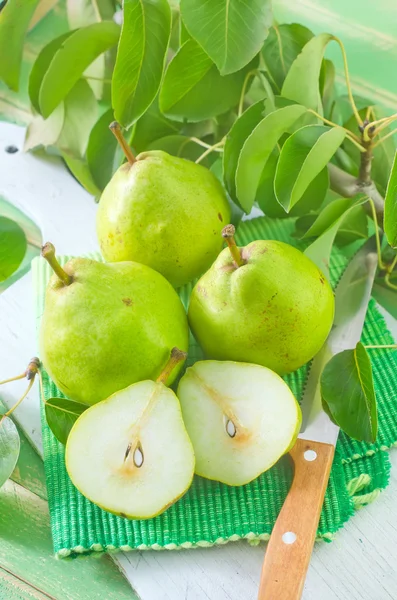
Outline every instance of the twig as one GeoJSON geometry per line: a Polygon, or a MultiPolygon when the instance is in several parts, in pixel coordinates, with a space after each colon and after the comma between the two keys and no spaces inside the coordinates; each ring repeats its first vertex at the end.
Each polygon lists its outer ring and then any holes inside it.
{"type": "Polygon", "coordinates": [[[344,66],[346,83],[349,100],[353,110],[353,112],[358,123],[361,127],[364,124],[359,113],[356,106],[353,96],[350,81],[346,52],[343,44],[341,40],[337,37],[333,35],[333,39],[339,44],[342,54],[344,66]]]}
{"type": "Polygon", "coordinates": [[[375,205],[372,199],[368,196],[367,195],[367,199],[370,204],[373,218],[375,226],[375,232],[377,251],[379,268],[383,270],[386,268],[382,260],[381,251],[381,247],[380,240],[378,223],[375,205]]]}
{"type": "Polygon", "coordinates": [[[243,112],[244,98],[246,93],[246,89],[248,85],[249,80],[252,76],[256,76],[258,72],[257,71],[256,69],[248,72],[245,77],[243,84],[239,102],[238,111],[238,117],[240,117],[243,112]]]}
{"type": "Polygon", "coordinates": [[[373,149],[377,147],[381,144],[387,139],[393,135],[397,133],[397,128],[390,132],[382,138],[377,141],[372,147],[373,149]]]}
{"type": "Polygon", "coordinates": [[[198,164],[208,155],[212,152],[215,151],[217,151],[217,148],[219,148],[224,145],[225,141],[225,138],[224,138],[212,146],[207,149],[203,154],[199,156],[195,162],[197,164],[198,164]]]}

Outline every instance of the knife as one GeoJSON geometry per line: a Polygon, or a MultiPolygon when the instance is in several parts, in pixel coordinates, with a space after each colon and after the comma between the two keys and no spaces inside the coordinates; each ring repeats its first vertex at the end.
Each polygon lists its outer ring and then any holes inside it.
{"type": "Polygon", "coordinates": [[[334,325],[323,348],[313,359],[302,400],[303,424],[297,440],[290,454],[294,463],[294,478],[289,492],[275,524],[267,547],[261,576],[258,600],[300,600],[306,575],[309,564],[334,455],[335,447],[339,432],[339,427],[333,423],[322,408],[320,388],[320,379],[323,368],[332,356],[344,350],[354,348],[360,339],[377,267],[377,255],[372,250],[372,240],[368,241],[354,257],[346,268],[336,288],[334,325]]]}

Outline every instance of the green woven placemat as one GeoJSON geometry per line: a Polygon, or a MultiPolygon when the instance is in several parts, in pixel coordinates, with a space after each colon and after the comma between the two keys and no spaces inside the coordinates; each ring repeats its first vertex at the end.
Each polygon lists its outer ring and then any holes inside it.
{"type": "MultiPolygon", "coordinates": [[[[196,476],[189,492],[163,514],[150,520],[127,520],[103,511],[83,497],[72,484],[65,469],[63,446],[55,439],[45,421],[42,410],[44,455],[54,549],[59,558],[75,553],[107,550],[152,549],[206,546],[246,538],[252,543],[268,539],[276,518],[288,491],[292,476],[292,467],[288,457],[284,457],[270,470],[249,484],[241,487],[231,487],[196,476]]],[[[394,445],[397,439],[397,411],[395,406],[397,374],[397,352],[376,351],[371,354],[379,407],[379,434],[377,443],[372,445],[353,441],[342,433],[339,438],[334,462],[318,529],[318,538],[329,541],[355,510],[373,500],[388,483],[390,465],[388,455],[384,450],[394,445]]],[[[277,239],[300,246],[292,236],[293,224],[291,220],[276,221],[260,218],[240,224],[236,241],[242,246],[256,239],[277,239]]],[[[392,344],[392,338],[375,304],[370,302],[362,338],[364,344],[392,344]]],[[[38,327],[44,307],[44,294],[50,271],[44,260],[36,259],[32,265],[36,290],[38,327]]],[[[338,280],[355,248],[350,247],[348,251],[332,253],[331,274],[333,285],[338,280]]],[[[287,381],[295,395],[300,398],[307,370],[303,368],[287,376],[287,381]]],[[[44,371],[43,384],[45,399],[62,395],[44,371]]],[[[191,337],[188,365],[202,358],[201,350],[191,337]]],[[[183,303],[187,305],[192,285],[187,285],[180,292],[183,303]]],[[[60,262],[64,264],[70,257],[63,257],[60,262]]]]}

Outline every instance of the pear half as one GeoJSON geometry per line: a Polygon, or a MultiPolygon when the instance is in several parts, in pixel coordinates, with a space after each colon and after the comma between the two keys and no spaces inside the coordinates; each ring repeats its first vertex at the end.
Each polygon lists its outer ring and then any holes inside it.
{"type": "Polygon", "coordinates": [[[156,382],[148,381],[136,383],[114,394],[109,398],[91,407],[81,415],[72,428],[66,444],[66,468],[73,483],[84,496],[105,510],[126,518],[145,519],[158,515],[171,505],[187,491],[193,478],[195,461],[193,449],[182,419],[180,405],[175,393],[163,384],[171,370],[168,365],[156,382]]]}
{"type": "Polygon", "coordinates": [[[193,445],[196,458],[196,474],[234,486],[246,484],[271,467],[284,454],[289,451],[295,442],[301,423],[301,410],[293,394],[285,382],[275,373],[268,368],[252,364],[227,361],[223,362],[210,360],[197,362],[186,371],[179,384],[178,391],[184,422],[193,445]]]}

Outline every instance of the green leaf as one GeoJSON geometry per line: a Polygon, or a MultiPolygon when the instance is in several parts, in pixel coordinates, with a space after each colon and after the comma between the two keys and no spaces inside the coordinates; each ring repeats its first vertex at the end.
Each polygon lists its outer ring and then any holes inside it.
{"type": "Polygon", "coordinates": [[[332,108],[335,100],[335,67],[332,61],[325,59],[323,62],[323,67],[321,71],[320,81],[320,85],[323,109],[323,112],[326,117],[330,118],[332,112],[332,108]]]}
{"type": "Polygon", "coordinates": [[[331,128],[321,125],[309,125],[299,129],[289,137],[282,147],[276,173],[274,184],[275,193],[279,202],[287,212],[298,202],[311,182],[326,166],[345,137],[345,131],[338,127],[331,128]]]}
{"type": "Polygon", "coordinates": [[[41,146],[46,147],[55,145],[61,133],[64,122],[64,105],[62,102],[51,114],[47,119],[43,119],[41,115],[34,116],[26,131],[24,145],[24,151],[26,152],[41,146]]]}
{"type": "Polygon", "coordinates": [[[314,242],[307,247],[304,253],[320,268],[328,280],[330,280],[329,265],[331,253],[335,238],[342,223],[346,216],[355,206],[359,206],[367,201],[365,196],[360,195],[355,201],[350,198],[341,198],[334,201],[327,205],[307,232],[304,237],[320,236],[314,242]]]}
{"type": "Polygon", "coordinates": [[[86,190],[89,193],[97,198],[100,196],[100,191],[92,177],[89,167],[85,159],[77,158],[65,153],[62,153],[62,157],[71,173],[77,180],[86,190]]]}
{"type": "Polygon", "coordinates": [[[253,206],[262,172],[273,149],[276,145],[281,135],[287,131],[295,121],[305,113],[306,109],[299,105],[294,104],[274,111],[267,115],[255,128],[246,140],[241,151],[236,172],[236,193],[240,205],[246,213],[249,213],[253,206]]]}
{"type": "Polygon", "coordinates": [[[52,432],[59,442],[65,445],[69,434],[74,424],[78,418],[89,406],[73,401],[67,399],[54,397],[49,399],[45,403],[45,413],[47,422],[52,432]]]}
{"type": "Polygon", "coordinates": [[[372,295],[379,304],[397,320],[397,292],[385,286],[380,283],[375,283],[372,290],[372,295]]]}
{"type": "Polygon", "coordinates": [[[339,246],[344,246],[360,239],[365,240],[368,236],[368,218],[363,206],[359,205],[352,208],[343,220],[337,234],[335,242],[339,246]]]}
{"type": "Polygon", "coordinates": [[[98,105],[93,92],[86,80],[80,79],[68,94],[64,101],[64,120],[62,130],[57,143],[58,148],[64,153],[68,154],[76,158],[82,158],[85,154],[91,130],[95,124],[98,114],[98,105]]]}
{"type": "Polygon", "coordinates": [[[384,215],[384,230],[389,243],[393,248],[397,248],[397,152],[396,152],[386,191],[384,215]]]}
{"type": "Polygon", "coordinates": [[[0,80],[2,79],[8,87],[15,91],[18,91],[20,73],[25,37],[29,24],[39,0],[10,0],[3,7],[0,13],[0,80]]]}
{"type": "Polygon", "coordinates": [[[124,18],[112,83],[112,103],[116,119],[127,128],[135,122],[147,109],[153,101],[160,87],[171,30],[171,11],[167,0],[124,0],[124,18]]]}
{"type": "Polygon", "coordinates": [[[19,434],[15,425],[11,419],[7,417],[0,417],[0,489],[11,475],[14,470],[18,460],[20,449],[20,439],[19,434]]]}
{"type": "Polygon", "coordinates": [[[307,28],[301,24],[293,23],[272,27],[262,49],[262,55],[266,66],[266,70],[270,77],[278,92],[280,92],[286,76],[292,64],[300,53],[307,42],[313,37],[313,33],[307,28]]]}
{"type": "Polygon", "coordinates": [[[348,435],[357,440],[375,443],[377,435],[377,409],[371,363],[364,346],[359,342],[354,350],[346,350],[332,357],[325,367],[321,376],[321,393],[323,401],[336,424],[348,435]]]}
{"type": "Polygon", "coordinates": [[[238,104],[244,80],[247,72],[256,67],[257,63],[256,59],[242,70],[236,73],[222,77],[212,61],[194,40],[187,40],[168,65],[159,98],[160,110],[168,116],[177,120],[201,121],[224,113],[234,106],[238,104]]]}
{"type": "Polygon", "coordinates": [[[96,185],[100,190],[104,189],[118,167],[118,162],[116,158],[116,152],[118,144],[116,139],[109,129],[109,125],[113,120],[113,110],[109,109],[101,116],[92,129],[89,137],[86,155],[87,162],[89,170],[96,185]]]}
{"type": "Polygon", "coordinates": [[[166,117],[159,111],[158,100],[157,97],[152,104],[142,117],[137,122],[134,127],[132,136],[131,143],[137,154],[146,150],[149,144],[159,138],[180,133],[179,132],[179,125],[166,117]]]}
{"type": "Polygon", "coordinates": [[[40,86],[39,101],[42,115],[47,118],[71,90],[89,65],[101,54],[115,45],[118,40],[120,29],[114,22],[105,21],[87,26],[74,32],[64,41],[52,60],[40,86]]]}
{"type": "Polygon", "coordinates": [[[16,271],[21,263],[25,255],[27,247],[27,242],[25,234],[22,228],[15,222],[5,217],[0,217],[0,282],[4,281],[16,271]]]}
{"type": "MultiPolygon", "coordinates": [[[[274,149],[272,154],[269,158],[262,173],[257,192],[256,201],[264,214],[272,218],[279,218],[296,217],[306,215],[312,211],[318,209],[323,202],[328,189],[329,184],[328,169],[324,168],[313,180],[303,194],[299,202],[287,213],[283,207],[278,202],[274,192],[274,181],[279,153],[277,149],[274,149]]],[[[314,220],[317,217],[313,215],[314,220]]]]}
{"type": "Polygon", "coordinates": [[[44,47],[38,55],[33,65],[29,78],[29,84],[28,88],[30,100],[33,106],[38,113],[40,113],[39,96],[41,84],[46,73],[55,54],[59,49],[64,41],[70,36],[72,32],[68,32],[51,41],[51,42],[44,47]]]}
{"type": "Polygon", "coordinates": [[[205,1],[189,0],[181,0],[181,13],[183,21],[189,33],[200,45],[216,65],[223,76],[240,70],[247,65],[260,50],[267,36],[272,20],[271,0],[209,0],[205,1]]]}
{"type": "Polygon", "coordinates": [[[256,126],[262,119],[264,111],[264,104],[262,100],[251,106],[235,121],[226,138],[223,155],[223,179],[227,190],[232,198],[236,199],[236,189],[235,176],[240,153],[246,139],[251,133],[256,126]]]}
{"type": "Polygon", "coordinates": [[[295,60],[287,74],[281,92],[282,96],[295,101],[305,106],[310,109],[317,111],[321,110],[320,104],[319,81],[322,62],[326,46],[334,37],[329,34],[323,33],[311,39],[304,47],[302,51],[295,60]]]}

